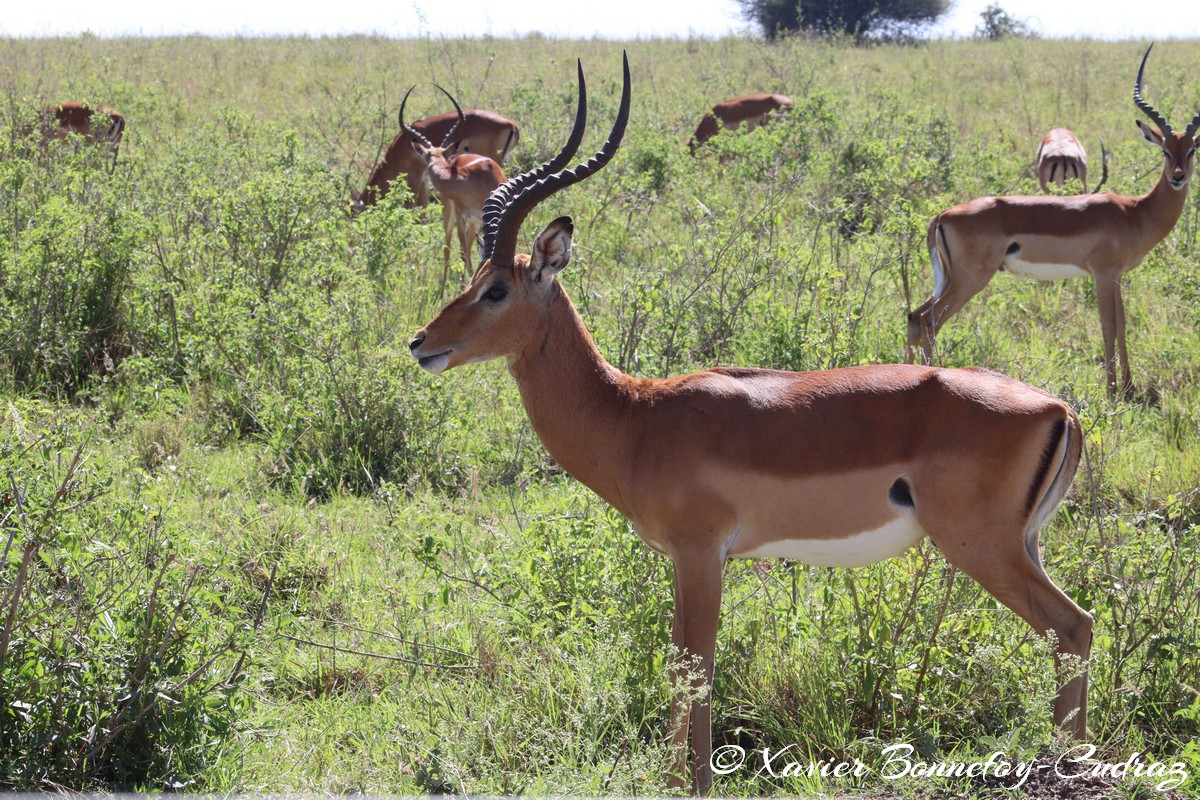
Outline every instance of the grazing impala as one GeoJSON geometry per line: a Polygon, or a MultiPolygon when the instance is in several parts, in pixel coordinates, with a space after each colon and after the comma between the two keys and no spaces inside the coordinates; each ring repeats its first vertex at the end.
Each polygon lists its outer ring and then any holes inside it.
{"type": "MultiPolygon", "coordinates": [[[[1087,174],[1088,164],[1086,152],[1082,144],[1070,130],[1063,128],[1055,128],[1048,132],[1043,139],[1038,149],[1036,170],[1041,188],[1045,192],[1049,192],[1049,184],[1053,183],[1061,188],[1067,180],[1076,179],[1083,185],[1083,192],[1087,192],[1087,174]]],[[[1107,155],[1101,139],[1102,167],[1102,178],[1092,192],[1098,192],[1108,178],[1107,155]]]]}
{"type": "Polygon", "coordinates": [[[501,164],[519,140],[519,129],[516,123],[490,111],[480,110],[468,110],[460,113],[448,112],[414,122],[409,126],[401,125],[401,129],[387,149],[383,158],[374,168],[368,178],[365,190],[356,200],[359,207],[373,204],[387,193],[392,184],[402,173],[417,206],[428,205],[428,186],[423,177],[426,165],[413,149],[414,139],[410,131],[415,131],[427,140],[442,141],[453,126],[459,126],[460,152],[483,155],[501,164]]]}
{"type": "Polygon", "coordinates": [[[1038,150],[1037,159],[1037,173],[1040,185],[1044,192],[1049,191],[1049,186],[1052,182],[1061,188],[1066,180],[1076,179],[1086,187],[1087,179],[1087,154],[1079,139],[1067,128],[1056,128],[1049,131],[1044,137],[1038,150]]]}
{"type": "Polygon", "coordinates": [[[469,275],[472,266],[471,257],[472,244],[482,228],[484,204],[488,197],[505,179],[504,173],[496,161],[485,156],[461,152],[461,139],[454,138],[463,119],[463,113],[454,97],[439,85],[438,88],[452,101],[458,116],[457,123],[447,132],[440,145],[436,147],[418,131],[404,123],[404,107],[414,87],[410,87],[402,102],[399,115],[401,127],[412,137],[412,146],[426,166],[426,176],[439,195],[442,205],[444,236],[444,263],[443,286],[448,276],[451,253],[451,228],[456,225],[462,255],[469,275]]]}
{"type": "Polygon", "coordinates": [[[77,101],[69,101],[45,108],[42,112],[43,135],[48,139],[64,138],[71,134],[81,135],[88,143],[106,142],[109,146],[114,166],[125,127],[125,119],[122,114],[110,108],[77,101]],[[97,122],[103,121],[103,124],[93,125],[93,118],[97,122]]]}
{"type": "Polygon", "coordinates": [[[793,105],[793,99],[777,94],[755,93],[716,104],[701,120],[688,144],[693,156],[698,147],[718,133],[722,128],[730,130],[744,124],[751,130],[767,122],[772,112],[790,109],[793,105]]]}
{"type": "MultiPolygon", "coordinates": [[[[685,745],[690,735],[694,790],[705,793],[711,786],[711,690],[724,562],[730,558],[785,557],[828,566],[861,566],[898,555],[929,536],[948,558],[1041,633],[1056,633],[1058,654],[1088,660],[1093,619],[1055,586],[1041,565],[1037,535],[1071,485],[1083,444],[1077,417],[1067,405],[1046,393],[985,370],[886,365],[803,373],[744,368],[719,368],[667,379],[634,378],[606,363],[556,276],[569,263],[573,222],[561,216],[540,232],[529,255],[515,253],[519,229],[528,212],[555,193],[599,171],[616,153],[629,116],[630,82],[627,60],[620,109],[608,139],[589,161],[564,170],[582,138],[586,104],[582,78],[575,127],[564,149],[550,163],[510,179],[490,196],[485,213],[483,260],[466,289],[410,340],[411,355],[431,374],[491,358],[505,358],[535,432],[556,462],[627,517],[641,540],[675,565],[673,643],[698,660],[703,679],[691,702],[676,696],[672,711],[676,781],[686,774],[685,745]]],[[[1054,720],[1078,736],[1086,731],[1086,672],[1066,680],[1054,705],[1054,720]]]]}
{"type": "Polygon", "coordinates": [[[1182,211],[1193,169],[1199,113],[1183,133],[1174,131],[1165,118],[1142,99],[1141,89],[1148,48],[1139,68],[1133,94],[1135,104],[1157,125],[1155,129],[1139,120],[1137,124],[1148,141],[1162,149],[1165,158],[1160,178],[1148,195],[1122,196],[1109,192],[1075,196],[979,198],[937,214],[928,227],[927,240],[935,276],[934,294],[908,317],[908,361],[913,362],[919,346],[924,363],[931,363],[934,339],[941,326],[1002,269],[1024,277],[1052,280],[1093,275],[1103,332],[1108,395],[1113,398],[1119,391],[1128,398],[1134,392],[1125,339],[1125,316],[1120,286],[1121,276],[1141,263],[1146,254],[1172,230],[1182,211]],[[1119,353],[1122,371],[1118,382],[1115,355],[1119,353]]]}

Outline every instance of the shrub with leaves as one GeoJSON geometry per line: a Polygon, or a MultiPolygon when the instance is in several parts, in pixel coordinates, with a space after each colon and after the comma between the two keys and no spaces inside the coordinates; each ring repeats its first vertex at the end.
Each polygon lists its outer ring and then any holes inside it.
{"type": "Polygon", "coordinates": [[[51,422],[37,410],[8,405],[0,422],[0,539],[3,543],[0,586],[0,788],[101,787],[130,790],[196,788],[196,780],[234,730],[247,701],[240,689],[243,661],[235,651],[248,616],[210,588],[222,566],[193,558],[176,544],[185,538],[172,526],[167,509],[151,507],[132,497],[115,503],[108,497],[114,479],[77,430],[51,422]]]}

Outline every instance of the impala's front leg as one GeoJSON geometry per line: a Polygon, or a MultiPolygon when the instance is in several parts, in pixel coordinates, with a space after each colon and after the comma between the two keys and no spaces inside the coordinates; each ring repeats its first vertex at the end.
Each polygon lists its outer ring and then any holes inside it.
{"type": "Polygon", "coordinates": [[[1120,361],[1122,373],[1122,385],[1121,390],[1126,400],[1132,399],[1135,390],[1132,381],[1126,342],[1126,315],[1123,303],[1123,296],[1119,278],[1115,284],[1114,300],[1116,313],[1116,335],[1117,355],[1120,361]]]}
{"type": "Polygon", "coordinates": [[[472,253],[473,245],[479,233],[480,221],[475,218],[471,210],[464,206],[459,206],[457,222],[460,248],[467,278],[473,273],[472,253]]]}
{"type": "Polygon", "coordinates": [[[443,255],[444,269],[442,281],[444,287],[448,279],[452,250],[452,238],[456,217],[454,201],[442,196],[442,217],[444,236],[443,255]]]}
{"type": "Polygon", "coordinates": [[[1104,344],[1104,359],[1107,383],[1107,392],[1110,399],[1116,399],[1119,388],[1122,397],[1127,399],[1133,396],[1133,387],[1126,346],[1125,331],[1126,325],[1119,277],[1097,276],[1095,284],[1104,344]],[[1117,377],[1117,360],[1119,355],[1121,366],[1121,383],[1118,387],[1117,377]]]}
{"type": "Polygon", "coordinates": [[[687,690],[678,689],[672,701],[672,742],[677,747],[676,766],[670,782],[674,789],[686,786],[686,756],[682,746],[688,739],[689,726],[691,732],[689,752],[692,764],[693,792],[699,795],[707,794],[712,786],[711,696],[714,673],[716,640],[719,621],[723,561],[719,552],[684,552],[673,555],[675,574],[675,609],[672,639],[682,663],[672,670],[673,681],[678,688],[689,676],[695,676],[687,690]]]}

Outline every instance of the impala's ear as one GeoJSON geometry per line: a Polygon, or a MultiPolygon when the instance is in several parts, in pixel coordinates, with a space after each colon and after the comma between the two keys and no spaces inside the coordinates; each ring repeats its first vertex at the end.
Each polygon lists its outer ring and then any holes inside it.
{"type": "Polygon", "coordinates": [[[1137,124],[1146,140],[1160,147],[1165,148],[1165,138],[1162,133],[1148,125],[1141,120],[1137,120],[1137,124]]]}
{"type": "Polygon", "coordinates": [[[428,161],[428,149],[420,142],[414,139],[411,139],[410,143],[413,149],[423,160],[428,161]]]}
{"type": "Polygon", "coordinates": [[[535,281],[539,283],[547,282],[566,266],[570,258],[573,229],[573,223],[570,217],[563,216],[551,222],[535,240],[530,265],[535,281]]]}

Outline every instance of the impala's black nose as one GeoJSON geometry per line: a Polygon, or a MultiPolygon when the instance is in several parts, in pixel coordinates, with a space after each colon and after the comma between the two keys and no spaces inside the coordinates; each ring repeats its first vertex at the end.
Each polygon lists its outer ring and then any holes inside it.
{"type": "Polygon", "coordinates": [[[425,337],[423,333],[417,335],[410,341],[409,345],[410,351],[414,350],[421,345],[425,337]]]}

